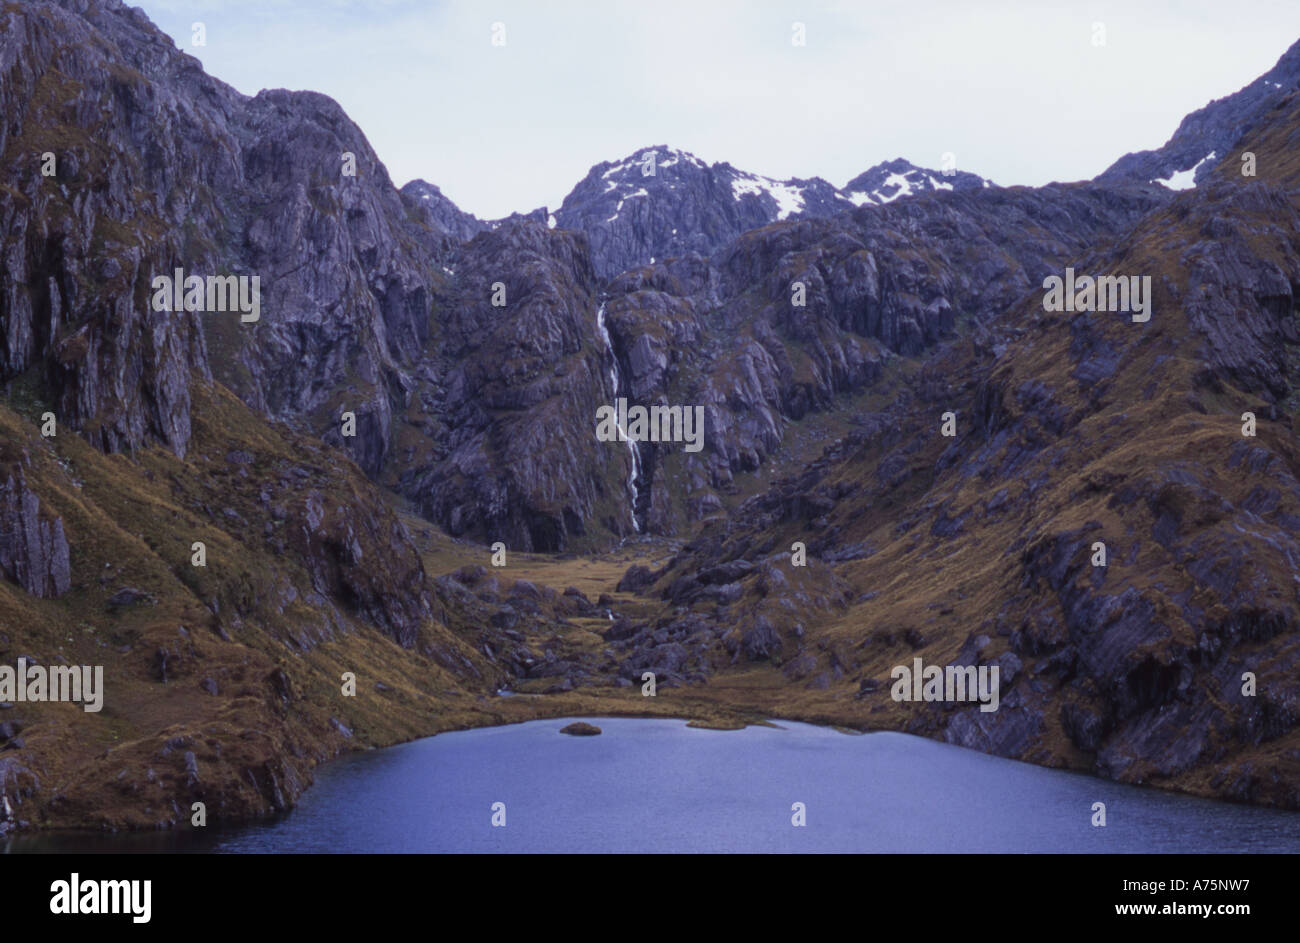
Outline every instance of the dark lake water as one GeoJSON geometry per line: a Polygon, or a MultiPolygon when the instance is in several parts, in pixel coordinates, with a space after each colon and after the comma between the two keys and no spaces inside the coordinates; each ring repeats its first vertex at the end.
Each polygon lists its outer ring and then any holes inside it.
{"type": "Polygon", "coordinates": [[[1291,852],[1300,851],[1300,814],[1188,798],[1019,763],[900,733],[848,734],[796,722],[734,731],[699,730],[674,720],[585,718],[603,729],[601,737],[569,737],[557,732],[575,717],[452,733],[340,759],[318,769],[316,782],[293,812],[273,821],[223,833],[211,828],[204,835],[46,838],[10,843],[13,851],[86,850],[212,851],[237,853],[420,852],[1291,852]],[[1093,803],[1105,802],[1107,826],[1093,827],[1093,803]],[[505,803],[506,827],[492,827],[493,803],[505,803]],[[806,808],[806,827],[792,826],[793,803],[806,808]]]}

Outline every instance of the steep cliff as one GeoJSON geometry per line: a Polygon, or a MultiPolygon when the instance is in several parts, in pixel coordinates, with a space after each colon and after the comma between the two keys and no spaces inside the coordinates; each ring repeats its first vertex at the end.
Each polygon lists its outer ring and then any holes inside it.
{"type": "Polygon", "coordinates": [[[291,806],[317,763],[341,751],[449,729],[577,710],[679,714],[732,723],[767,715],[916,732],[1007,756],[1212,795],[1299,808],[1300,458],[1293,435],[1300,339],[1300,111],[1295,46],[1260,82],[1189,117],[1163,150],[1125,157],[1095,181],[1028,189],[888,161],[837,188],[819,178],[776,181],[661,146],[594,167],[558,209],[481,222],[421,180],[397,190],[360,131],[328,97],[274,89],[248,98],[209,77],[139,12],[113,0],[42,0],[0,7],[0,661],[105,667],[105,710],[87,714],[77,704],[0,704],[0,792],[11,824],[153,826],[182,823],[197,800],[231,820],[291,806]],[[892,701],[890,669],[909,660],[1000,667],[1001,709],[892,701]],[[1150,278],[1150,317],[1046,309],[1043,280],[1066,270],[1150,278]],[[600,441],[596,410],[618,402],[702,410],[701,443],[600,441]],[[255,303],[183,304],[159,304],[155,279],[177,273],[259,288],[255,303]],[[632,686],[649,669],[671,695],[646,704],[632,686]],[[1195,168],[1196,188],[1178,194],[1156,182],[1195,168]],[[496,698],[503,686],[538,697],[496,698]]]}

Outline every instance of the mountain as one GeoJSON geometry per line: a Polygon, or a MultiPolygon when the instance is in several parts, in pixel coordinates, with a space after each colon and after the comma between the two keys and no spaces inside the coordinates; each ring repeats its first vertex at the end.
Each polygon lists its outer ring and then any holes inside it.
{"type": "Polygon", "coordinates": [[[400,191],[403,202],[421,217],[426,226],[442,233],[454,242],[465,242],[484,229],[489,228],[488,224],[461,210],[434,185],[418,179],[409,182],[400,191]]]}
{"type": "Polygon", "coordinates": [[[889,161],[836,188],[821,179],[774,181],[660,146],[594,168],[557,209],[480,222],[421,180],[398,190],[357,126],[324,95],[273,89],[248,98],[206,75],[141,13],[117,1],[39,0],[0,8],[0,385],[0,663],[104,666],[104,711],[58,703],[0,702],[0,826],[161,827],[183,823],[196,800],[225,823],[289,807],[329,756],[450,729],[564,714],[645,713],[731,726],[771,716],[927,735],[1009,757],[1210,796],[1300,808],[1300,596],[1300,456],[1293,436],[1300,366],[1300,92],[1262,86],[1188,118],[1163,157],[1127,157],[1095,181],[1007,188],[889,161]],[[889,673],[913,660],[1000,668],[1002,708],[893,701],[889,673]],[[1043,283],[1068,271],[1151,278],[1152,317],[1046,310],[1043,283]],[[596,410],[617,402],[701,409],[702,447],[599,439],[596,410]],[[260,279],[258,313],[157,304],[156,277],[260,279]],[[1194,190],[1177,193],[1151,179],[1214,148],[1194,190]],[[671,696],[642,698],[636,685],[648,669],[671,696]],[[1242,150],[1257,155],[1258,176],[1240,175],[1242,150]]]}
{"type": "Polygon", "coordinates": [[[809,218],[772,224],[744,235],[720,252],[715,265],[696,259],[675,260],[623,275],[607,286],[606,320],[634,401],[701,404],[711,430],[702,453],[687,456],[678,449],[643,442],[639,491],[649,533],[686,535],[701,516],[720,509],[742,490],[737,478],[762,472],[801,419],[845,408],[841,396],[865,392],[900,367],[899,358],[923,357],[963,324],[977,325],[1009,305],[1091,241],[1118,236],[1164,199],[1158,189],[1084,185],[1013,191],[994,188],[934,193],[880,207],[867,206],[831,219],[809,218]],[[807,287],[807,304],[800,307],[790,303],[796,282],[807,287]]]}
{"type": "Polygon", "coordinates": [[[1137,325],[1127,313],[1046,313],[1041,291],[1029,291],[983,322],[979,331],[947,343],[857,419],[861,428],[828,444],[820,459],[775,482],[728,517],[713,521],[662,570],[629,572],[626,584],[661,600],[661,616],[620,632],[628,664],[684,665],[682,645],[694,664],[771,666],[745,676],[822,723],[872,715],[882,725],[1009,757],[1242,801],[1300,808],[1300,602],[1294,574],[1300,561],[1300,454],[1295,437],[1300,341],[1300,93],[1292,92],[1246,133],[1237,146],[1258,155],[1259,177],[1241,177],[1234,151],[1195,189],[1149,212],[1126,233],[1093,242],[1068,261],[1082,273],[1148,273],[1155,287],[1151,321],[1137,325]],[[938,703],[919,708],[890,699],[891,665],[924,663],[999,666],[1002,706],[995,712],[938,703]],[[790,547],[806,543],[808,567],[792,568],[790,547]],[[956,416],[955,436],[942,435],[941,415],[956,416]]]}
{"type": "Polygon", "coordinates": [[[5,9],[0,107],[9,118],[0,135],[9,186],[1,198],[9,215],[3,234],[11,284],[29,286],[0,298],[0,317],[9,328],[0,348],[0,378],[38,372],[62,422],[108,451],[132,450],[160,440],[182,458],[189,448],[191,375],[217,379],[258,412],[299,423],[320,437],[340,428],[342,412],[354,412],[361,431],[353,454],[366,470],[377,471],[388,447],[395,401],[427,333],[438,233],[413,220],[364,136],[333,101],[316,93],[273,90],[248,98],[208,76],[140,13],[120,4],[41,3],[5,9]],[[258,276],[261,282],[260,319],[249,324],[236,315],[150,312],[152,278],[178,270],[196,276],[258,276]],[[44,153],[58,158],[53,177],[40,174],[44,153]],[[62,102],[79,101],[86,112],[70,114],[62,102]],[[347,155],[355,160],[356,176],[345,176],[347,155]]]}
{"type": "Polygon", "coordinates": [[[1118,236],[1167,197],[1162,188],[1084,184],[1009,191],[982,187],[926,193],[885,206],[865,206],[829,219],[806,217],[749,231],[708,259],[694,254],[641,266],[600,285],[588,239],[583,233],[519,220],[479,234],[445,259],[446,269],[433,294],[436,324],[379,478],[454,536],[540,551],[597,548],[638,533],[679,537],[738,493],[737,476],[758,472],[781,445],[792,420],[838,408],[837,396],[867,390],[894,355],[918,356],[955,330],[958,316],[979,321],[1012,302],[1089,241],[1118,236]],[[646,442],[633,449],[597,441],[591,434],[596,408],[622,397],[641,403],[684,403],[701,408],[710,433],[698,454],[646,442]],[[804,308],[790,308],[793,283],[805,284],[810,300],[804,308]],[[500,281],[510,303],[493,306],[490,286],[500,281]]]}
{"type": "Polygon", "coordinates": [[[453,535],[533,551],[559,551],[602,526],[618,536],[633,532],[622,494],[624,452],[604,448],[591,434],[596,405],[612,397],[597,326],[597,286],[583,235],[517,219],[480,233],[448,260],[449,271],[434,297],[436,334],[423,353],[424,366],[409,399],[385,481],[453,535]],[[507,304],[493,305],[493,284],[501,284],[507,304]]]}
{"type": "Polygon", "coordinates": [[[420,699],[497,682],[491,665],[455,637],[410,531],[358,465],[311,433],[339,429],[341,410],[354,411],[373,448],[356,453],[371,468],[382,460],[393,389],[402,386],[404,357],[427,337],[435,234],[413,223],[366,140],[335,103],[321,95],[268,90],[251,99],[208,77],[139,11],[115,2],[69,2],[8,5],[0,13],[0,164],[0,245],[0,378],[6,393],[0,413],[0,572],[0,655],[41,665],[102,665],[107,680],[103,714],[64,704],[3,703],[0,829],[24,822],[154,826],[183,820],[177,797],[203,799],[218,816],[238,817],[286,807],[309,782],[311,766],[345,746],[358,729],[374,741],[401,739],[426,726],[420,699]],[[260,315],[158,308],[152,279],[178,269],[196,276],[261,278],[260,315]],[[362,671],[387,662],[387,683],[408,706],[319,696],[339,689],[338,659],[362,671]],[[355,156],[357,177],[343,177],[343,154],[355,156]]]}
{"type": "Polygon", "coordinates": [[[966,171],[935,172],[918,167],[901,158],[879,164],[849,181],[840,193],[855,205],[887,203],[899,198],[920,193],[947,190],[961,191],[992,186],[991,182],[966,171]]]}
{"type": "Polygon", "coordinates": [[[821,178],[776,180],[736,169],[726,162],[709,165],[683,150],[663,146],[643,148],[621,160],[599,164],[570,192],[555,215],[558,226],[587,233],[597,274],[604,279],[658,259],[689,254],[709,256],[743,233],[777,221],[802,217],[830,217],[866,203],[884,203],[908,193],[986,185],[972,174],[961,173],[951,178],[915,167],[902,159],[882,164],[858,176],[842,191],[821,178]]]}
{"type": "Polygon", "coordinates": [[[1300,85],[1300,41],[1291,46],[1268,72],[1234,94],[1216,100],[1185,117],[1168,142],[1159,149],[1126,154],[1100,175],[1099,180],[1128,179],[1161,183],[1175,190],[1185,189],[1199,184],[1210,175],[1215,165],[1234,152],[1240,165],[1240,143],[1248,131],[1266,117],[1269,111],[1281,105],[1300,85]]]}
{"type": "Polygon", "coordinates": [[[505,223],[517,221],[529,221],[545,224],[554,229],[554,222],[546,207],[541,207],[527,213],[513,213],[503,219],[483,221],[461,210],[434,185],[418,178],[410,182],[399,191],[403,201],[421,220],[426,227],[444,235],[449,245],[467,241],[479,232],[498,228],[505,223]]]}

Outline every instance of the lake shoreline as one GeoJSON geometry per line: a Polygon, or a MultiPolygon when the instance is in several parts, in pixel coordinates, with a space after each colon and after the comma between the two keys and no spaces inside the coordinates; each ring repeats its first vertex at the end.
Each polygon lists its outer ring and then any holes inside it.
{"type": "MultiPolygon", "coordinates": [[[[1246,803],[1185,789],[1141,783],[1124,783],[1097,775],[1086,769],[1052,767],[972,749],[922,734],[913,734],[891,727],[856,728],[846,724],[768,714],[764,716],[735,707],[730,715],[688,704],[656,704],[657,710],[620,709],[606,700],[598,712],[574,711],[569,697],[510,693],[488,701],[509,701],[530,707],[509,718],[486,712],[479,715],[484,723],[463,723],[387,743],[359,745],[336,752],[310,765],[310,780],[285,809],[260,814],[225,817],[213,833],[228,833],[274,822],[292,813],[315,787],[318,770],[349,759],[433,739],[445,734],[512,728],[540,722],[562,720],[597,722],[604,720],[682,721],[686,728],[719,732],[739,732],[755,727],[786,729],[783,724],[799,724],[851,737],[882,732],[908,736],[1035,769],[1074,774],[1096,782],[1100,785],[1139,788],[1153,793],[1221,803],[1225,805],[1253,809],[1265,809],[1300,814],[1294,810],[1258,803],[1246,803]]],[[[31,827],[0,832],[0,842],[21,842],[35,839],[86,836],[109,838],[139,835],[175,835],[189,832],[192,826],[181,824],[171,828],[141,828],[95,829],[73,826],[31,827]]]]}
{"type": "Polygon", "coordinates": [[[11,840],[10,853],[96,852],[259,853],[627,852],[644,840],[649,852],[788,851],[870,852],[1109,853],[1300,850],[1300,815],[1149,789],[1007,759],[893,730],[869,738],[830,726],[781,719],[734,730],[689,728],[682,717],[637,717],[564,714],[525,722],[466,728],[377,750],[352,751],[331,763],[296,809],[248,823],[227,822],[207,830],[106,834],[72,829],[11,840]],[[587,738],[564,737],[560,731],[572,722],[598,722],[605,734],[587,738]],[[511,829],[488,828],[489,807],[508,806],[511,829]],[[1113,818],[1106,829],[1089,826],[1098,799],[1113,818]],[[791,830],[791,809],[797,818],[805,812],[816,831],[791,830]]]}

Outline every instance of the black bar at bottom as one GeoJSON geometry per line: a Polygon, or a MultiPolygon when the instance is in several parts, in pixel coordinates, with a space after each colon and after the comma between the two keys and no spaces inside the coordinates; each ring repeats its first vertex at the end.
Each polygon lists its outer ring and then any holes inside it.
{"type": "Polygon", "coordinates": [[[115,927],[129,933],[179,929],[251,930],[285,924],[300,932],[315,927],[331,932],[423,923],[430,932],[455,932],[463,917],[515,924],[517,933],[556,920],[605,934],[647,925],[662,933],[678,914],[684,928],[717,922],[730,927],[763,926],[778,913],[817,925],[839,913],[864,929],[921,922],[925,930],[1004,924],[1008,927],[1140,926],[1147,929],[1201,925],[1231,932],[1261,918],[1272,922],[1293,914],[1298,902],[1289,875],[1294,860],[1284,856],[985,856],[979,855],[813,856],[550,856],[98,855],[9,855],[0,862],[0,879],[9,926],[115,927]],[[118,896],[120,914],[53,913],[51,904],[68,909],[74,873],[82,899],[90,886],[88,905],[110,907],[118,896]],[[111,885],[105,895],[103,881],[149,881],[148,922],[142,921],[143,886],[111,885]]]}

